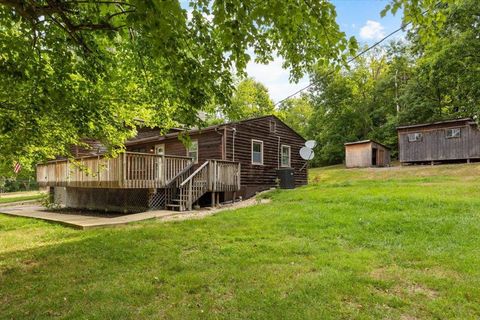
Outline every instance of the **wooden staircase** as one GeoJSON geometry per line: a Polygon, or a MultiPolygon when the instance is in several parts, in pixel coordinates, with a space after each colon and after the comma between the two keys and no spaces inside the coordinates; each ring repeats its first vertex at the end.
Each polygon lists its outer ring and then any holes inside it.
{"type": "Polygon", "coordinates": [[[180,211],[191,210],[194,202],[196,201],[204,194],[208,191],[208,175],[209,165],[210,161],[205,161],[201,166],[197,168],[194,172],[180,183],[174,193],[172,194],[173,196],[166,206],[168,208],[180,211]]]}
{"type": "Polygon", "coordinates": [[[189,166],[170,181],[166,190],[166,208],[179,211],[192,210],[193,204],[201,198],[205,193],[210,192],[236,191],[240,189],[240,164],[232,162],[219,160],[207,160],[193,172],[193,165],[189,166]]]}

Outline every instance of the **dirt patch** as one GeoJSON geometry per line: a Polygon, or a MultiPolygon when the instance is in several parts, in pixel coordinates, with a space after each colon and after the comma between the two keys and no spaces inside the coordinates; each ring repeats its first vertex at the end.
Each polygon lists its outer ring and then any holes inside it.
{"type": "Polygon", "coordinates": [[[409,271],[398,267],[395,265],[388,267],[383,267],[372,270],[369,275],[372,278],[379,281],[390,281],[394,282],[393,287],[386,289],[379,289],[381,294],[393,295],[399,297],[412,298],[417,295],[422,295],[430,299],[436,299],[438,296],[438,292],[422,284],[413,281],[408,278],[409,271]]]}
{"type": "Polygon", "coordinates": [[[434,299],[438,297],[438,292],[420,284],[413,284],[408,286],[405,290],[409,295],[416,295],[418,294],[423,295],[429,298],[430,299],[434,299]]]}
{"type": "Polygon", "coordinates": [[[404,271],[396,265],[391,265],[393,266],[386,267],[382,267],[375,269],[370,272],[370,277],[376,280],[385,281],[393,281],[391,280],[398,281],[402,279],[401,275],[404,271]]]}
{"type": "Polygon", "coordinates": [[[427,268],[421,271],[425,274],[432,276],[436,278],[445,279],[455,280],[459,280],[461,279],[461,275],[455,271],[453,270],[447,270],[443,268],[439,267],[430,267],[432,268],[427,268]]]}
{"type": "Polygon", "coordinates": [[[39,266],[41,264],[37,261],[33,260],[25,260],[24,262],[23,260],[23,265],[25,268],[26,269],[30,270],[35,268],[39,266]]]}

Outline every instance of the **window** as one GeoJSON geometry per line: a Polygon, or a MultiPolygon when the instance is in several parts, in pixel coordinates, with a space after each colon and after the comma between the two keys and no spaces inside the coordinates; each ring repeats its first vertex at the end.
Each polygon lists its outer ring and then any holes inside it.
{"type": "Polygon", "coordinates": [[[281,167],[290,167],[291,165],[291,150],[290,146],[284,145],[282,145],[281,148],[281,167]]]}
{"type": "Polygon", "coordinates": [[[276,122],[272,120],[272,121],[269,122],[270,127],[270,131],[271,133],[275,133],[276,131],[276,122]]]}
{"type": "Polygon", "coordinates": [[[460,138],[461,136],[461,129],[459,128],[454,128],[450,129],[447,129],[446,132],[446,137],[447,139],[454,138],[460,138]]]}
{"type": "Polygon", "coordinates": [[[252,154],[251,156],[252,164],[263,165],[263,141],[257,140],[252,140],[252,144],[251,148],[252,154]]]}
{"type": "Polygon", "coordinates": [[[189,145],[188,152],[188,156],[193,158],[193,162],[196,163],[198,162],[198,140],[191,140],[190,147],[189,145]]]}
{"type": "Polygon", "coordinates": [[[408,136],[408,141],[411,142],[415,142],[422,141],[422,133],[409,133],[408,136]]]}

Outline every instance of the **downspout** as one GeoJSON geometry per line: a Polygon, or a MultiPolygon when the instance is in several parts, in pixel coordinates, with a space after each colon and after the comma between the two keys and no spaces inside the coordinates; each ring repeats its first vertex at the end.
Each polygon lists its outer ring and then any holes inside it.
{"type": "Polygon", "coordinates": [[[220,135],[222,136],[221,141],[222,141],[221,146],[221,154],[222,160],[225,160],[225,156],[224,158],[225,152],[225,140],[226,142],[225,135],[225,128],[224,126],[224,131],[223,133],[218,131],[219,127],[215,128],[215,132],[220,135]]]}
{"type": "Polygon", "coordinates": [[[222,160],[226,160],[227,154],[227,128],[228,127],[224,126],[223,143],[223,149],[222,160]]]}
{"type": "Polygon", "coordinates": [[[232,128],[232,161],[235,161],[235,140],[236,132],[236,128],[234,128],[236,127],[232,128]]]}
{"type": "Polygon", "coordinates": [[[278,140],[277,149],[277,169],[280,169],[280,149],[281,137],[279,136],[277,136],[278,140]]]}

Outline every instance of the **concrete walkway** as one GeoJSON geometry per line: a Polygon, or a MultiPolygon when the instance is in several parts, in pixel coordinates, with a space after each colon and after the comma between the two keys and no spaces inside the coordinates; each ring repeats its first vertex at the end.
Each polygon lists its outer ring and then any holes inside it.
{"type": "Polygon", "coordinates": [[[121,225],[132,222],[140,221],[149,219],[158,218],[179,214],[179,212],[160,210],[150,211],[134,214],[130,214],[113,217],[106,217],[61,213],[49,211],[38,205],[17,205],[10,207],[4,207],[0,209],[0,212],[8,215],[39,219],[47,221],[55,222],[80,229],[86,229],[98,227],[121,225]]]}
{"type": "Polygon", "coordinates": [[[58,223],[80,229],[87,229],[99,227],[122,225],[132,222],[142,221],[149,219],[159,219],[167,221],[191,219],[197,219],[212,215],[225,210],[231,210],[249,206],[260,203],[269,202],[267,201],[257,201],[253,198],[230,205],[213,209],[204,209],[184,212],[180,212],[164,210],[158,210],[150,211],[134,214],[128,214],[119,216],[111,217],[90,216],[86,215],[61,213],[49,211],[40,205],[27,204],[23,205],[14,205],[7,207],[0,208],[0,212],[8,215],[39,219],[58,223]]]}

